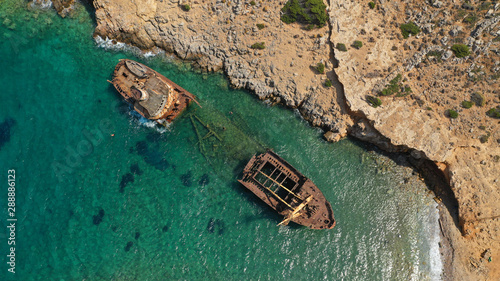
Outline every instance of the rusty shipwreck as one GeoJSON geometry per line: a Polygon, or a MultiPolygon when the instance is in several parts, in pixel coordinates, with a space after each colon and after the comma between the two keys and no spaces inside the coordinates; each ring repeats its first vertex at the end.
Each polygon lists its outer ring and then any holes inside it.
{"type": "Polygon", "coordinates": [[[159,73],[141,63],[127,59],[122,59],[115,67],[112,81],[110,81],[127,102],[131,104],[137,112],[147,119],[154,120],[163,125],[170,123],[188,106],[191,101],[195,101],[195,96],[173,82],[159,73]]]}
{"type": "Polygon", "coordinates": [[[247,164],[244,169],[242,178],[238,181],[256,195],[269,206],[285,217],[279,225],[286,225],[291,221],[308,227],[312,229],[330,229],[334,227],[336,223],[331,206],[317,186],[309,179],[303,175],[287,162],[271,150],[267,150],[267,152],[259,155],[254,155],[247,164]]]}

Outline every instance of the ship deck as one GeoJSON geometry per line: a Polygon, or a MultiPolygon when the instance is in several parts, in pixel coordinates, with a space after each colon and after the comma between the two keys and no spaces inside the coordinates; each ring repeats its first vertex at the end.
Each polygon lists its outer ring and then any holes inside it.
{"type": "Polygon", "coordinates": [[[191,101],[196,101],[195,96],[172,81],[159,73],[148,67],[135,61],[127,60],[121,60],[116,66],[113,75],[112,83],[125,100],[133,105],[135,110],[148,119],[155,119],[160,123],[164,121],[171,122],[188,106],[191,101]],[[134,87],[139,89],[143,89],[149,93],[150,98],[145,101],[137,100],[132,91],[134,87]],[[168,91],[170,87],[173,91],[168,91]]]}
{"type": "Polygon", "coordinates": [[[268,205],[274,209],[279,213],[285,216],[291,221],[316,229],[331,228],[335,225],[335,221],[333,217],[333,212],[329,203],[325,198],[321,191],[316,187],[312,181],[304,176],[292,166],[272,151],[268,151],[267,153],[252,157],[244,169],[243,178],[239,181],[268,205]]]}

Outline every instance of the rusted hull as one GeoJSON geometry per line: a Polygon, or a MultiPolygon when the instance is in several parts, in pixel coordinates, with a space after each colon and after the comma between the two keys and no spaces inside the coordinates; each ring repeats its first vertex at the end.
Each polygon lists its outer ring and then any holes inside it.
{"type": "Polygon", "coordinates": [[[331,206],[322,193],[312,181],[304,176],[292,166],[276,154],[270,150],[263,154],[253,156],[244,169],[243,177],[238,181],[251,191],[269,206],[285,217],[284,224],[287,224],[289,220],[312,229],[332,229],[336,224],[331,206]]]}
{"type": "Polygon", "coordinates": [[[134,109],[144,117],[148,119],[155,120],[161,124],[170,123],[184,111],[191,101],[195,100],[195,96],[184,89],[164,76],[150,68],[137,62],[129,60],[121,60],[114,69],[112,84],[126,101],[133,105],[134,109]],[[138,92],[148,93],[155,96],[158,100],[157,104],[148,105],[155,108],[147,108],[146,104],[138,96],[138,92]],[[132,63],[139,67],[143,71],[138,75],[126,65],[132,63]]]}

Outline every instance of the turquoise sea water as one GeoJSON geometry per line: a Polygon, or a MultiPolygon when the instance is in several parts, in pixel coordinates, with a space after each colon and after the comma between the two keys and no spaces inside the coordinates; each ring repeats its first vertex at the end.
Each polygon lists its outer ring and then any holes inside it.
{"type": "Polygon", "coordinates": [[[29,7],[26,1],[0,1],[0,173],[1,185],[0,280],[436,280],[440,274],[437,213],[432,197],[411,168],[399,166],[392,160],[373,151],[371,147],[348,139],[334,144],[324,142],[318,129],[312,128],[292,111],[267,105],[243,91],[230,89],[221,74],[197,74],[163,55],[149,58],[135,56],[132,50],[115,51],[96,46],[92,36],[94,24],[87,11],[81,7],[73,18],[61,19],[53,11],[29,7]],[[272,148],[314,181],[332,204],[338,224],[333,230],[316,231],[295,225],[276,227],[281,218],[236,182],[246,161],[255,153],[268,147],[272,148]],[[202,108],[194,105],[167,130],[159,130],[133,113],[107,81],[119,58],[131,58],[144,62],[199,97],[202,108]],[[7,256],[8,250],[7,172],[10,168],[16,170],[16,274],[8,272],[7,256]],[[219,133],[222,139],[207,138],[200,147],[196,131],[204,136],[207,132],[196,117],[219,133]]]}

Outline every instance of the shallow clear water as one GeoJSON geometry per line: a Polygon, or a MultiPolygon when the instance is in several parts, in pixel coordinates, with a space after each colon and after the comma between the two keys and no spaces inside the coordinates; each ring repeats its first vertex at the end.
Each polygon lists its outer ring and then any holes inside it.
{"type": "MultiPolygon", "coordinates": [[[[164,56],[148,58],[137,57],[129,50],[115,51],[97,47],[92,38],[93,22],[82,7],[73,19],[60,19],[53,11],[28,8],[27,2],[3,1],[0,7],[0,84],[3,88],[0,92],[0,170],[2,186],[7,186],[7,169],[16,169],[16,191],[16,274],[10,274],[4,261],[0,267],[0,280],[427,280],[439,278],[440,266],[438,251],[437,210],[423,183],[418,180],[411,168],[398,166],[390,159],[376,153],[369,147],[350,139],[333,144],[324,142],[318,129],[312,128],[293,111],[267,106],[244,91],[230,89],[224,77],[218,74],[198,74],[164,56]],[[295,225],[276,227],[281,218],[236,182],[244,165],[253,153],[271,147],[316,183],[333,206],[338,225],[333,230],[316,231],[295,225]],[[107,82],[119,58],[132,58],[146,63],[197,96],[203,108],[194,105],[166,131],[158,130],[134,114],[107,82]],[[196,117],[220,134],[222,141],[211,137],[199,143],[196,131],[203,137],[207,132],[196,117]]],[[[4,231],[7,220],[7,190],[2,188],[0,222],[4,231]]],[[[0,234],[0,249],[4,259],[7,252],[7,230],[0,234]]]]}

